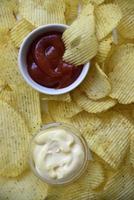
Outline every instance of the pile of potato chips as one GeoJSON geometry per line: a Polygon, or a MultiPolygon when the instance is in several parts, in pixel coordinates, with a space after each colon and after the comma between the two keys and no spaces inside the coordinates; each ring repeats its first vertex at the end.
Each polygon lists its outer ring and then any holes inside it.
{"type": "Polygon", "coordinates": [[[0,200],[45,200],[108,200],[134,200],[134,92],[134,0],[29,0],[0,0],[0,103],[0,200]],[[63,33],[63,39],[66,49],[63,58],[66,62],[72,63],[76,65],[84,64],[90,60],[91,66],[89,73],[84,81],[80,86],[70,93],[58,96],[52,96],[40,94],[27,85],[22,78],[18,69],[17,58],[20,45],[27,34],[37,27],[49,23],[57,23],[68,24],[71,26],[63,33]],[[77,181],[68,185],[59,187],[49,186],[41,181],[30,171],[28,163],[29,151],[29,146],[31,138],[40,128],[43,124],[52,122],[61,122],[70,123],[80,130],[83,136],[86,140],[93,156],[93,160],[89,161],[89,165],[84,175],[77,181]]]}

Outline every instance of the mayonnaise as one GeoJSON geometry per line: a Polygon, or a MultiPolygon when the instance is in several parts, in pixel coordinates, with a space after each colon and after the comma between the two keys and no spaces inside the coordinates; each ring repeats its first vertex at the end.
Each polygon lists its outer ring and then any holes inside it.
{"type": "Polygon", "coordinates": [[[35,167],[35,169],[39,175],[45,179],[50,180],[57,180],[64,179],[67,177],[71,177],[79,171],[83,165],[83,164],[85,160],[85,153],[84,146],[81,141],[77,135],[71,133],[71,131],[58,127],[60,128],[52,128],[41,131],[41,133],[34,138],[34,146],[32,156],[33,156],[33,160],[35,167]]]}

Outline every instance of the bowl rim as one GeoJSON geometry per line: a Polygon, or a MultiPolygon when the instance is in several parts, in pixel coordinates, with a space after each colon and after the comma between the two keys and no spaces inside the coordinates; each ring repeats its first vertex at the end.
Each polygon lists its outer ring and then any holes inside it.
{"type": "Polygon", "coordinates": [[[24,79],[31,87],[40,92],[44,94],[53,95],[59,95],[67,93],[73,90],[80,85],[85,78],[89,70],[90,66],[90,61],[84,65],[82,70],[80,74],[76,80],[70,85],[64,88],[59,89],[49,88],[41,85],[34,81],[30,76],[27,70],[26,61],[26,56],[24,55],[28,52],[26,52],[30,45],[34,40],[34,38],[36,38],[39,32],[39,35],[44,32],[45,33],[51,31],[48,29],[53,29],[53,31],[58,31],[56,30],[57,28],[59,32],[62,32],[68,28],[70,26],[63,24],[46,24],[48,25],[43,25],[35,29],[26,36],[21,45],[20,48],[18,56],[18,63],[20,72],[24,79]],[[33,39],[30,38],[34,37],[33,38],[33,39]],[[30,44],[29,42],[30,40],[30,44]]]}

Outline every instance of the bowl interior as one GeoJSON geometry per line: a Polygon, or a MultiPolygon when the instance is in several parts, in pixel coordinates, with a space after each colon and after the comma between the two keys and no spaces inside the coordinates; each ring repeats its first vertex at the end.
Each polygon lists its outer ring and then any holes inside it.
{"type": "Polygon", "coordinates": [[[26,82],[35,89],[42,93],[52,95],[58,95],[66,93],[72,90],[78,86],[84,79],[87,74],[88,71],[90,66],[90,63],[85,64],[81,73],[77,79],[72,84],[67,87],[60,89],[58,89],[48,88],[37,83],[31,78],[28,72],[27,67],[27,53],[31,44],[36,38],[44,33],[50,32],[54,31],[63,33],[68,27],[67,25],[57,24],[52,24],[54,25],[50,25],[42,26],[36,29],[29,34],[24,40],[20,48],[18,61],[19,63],[19,68],[22,75],[26,82]]]}

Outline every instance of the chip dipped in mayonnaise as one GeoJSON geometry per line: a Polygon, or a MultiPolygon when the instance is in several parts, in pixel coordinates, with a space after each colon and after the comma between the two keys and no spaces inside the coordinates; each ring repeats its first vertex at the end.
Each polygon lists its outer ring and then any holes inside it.
{"type": "Polygon", "coordinates": [[[34,169],[36,173],[37,174],[43,179],[53,184],[63,182],[69,181],[70,180],[84,170],[83,167],[84,167],[87,160],[87,156],[85,143],[83,141],[80,137],[72,132],[71,129],[67,129],[59,126],[60,127],[53,127],[46,129],[42,130],[39,134],[34,137],[33,142],[32,154],[32,158],[34,165],[34,169]]]}

